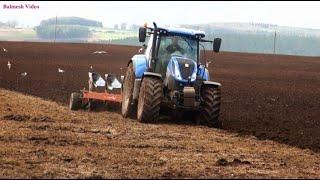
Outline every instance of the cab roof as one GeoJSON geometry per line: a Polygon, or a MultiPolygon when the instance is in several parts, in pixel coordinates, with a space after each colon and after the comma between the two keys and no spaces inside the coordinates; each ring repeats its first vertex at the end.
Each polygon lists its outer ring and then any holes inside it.
{"type": "Polygon", "coordinates": [[[157,29],[160,29],[160,33],[162,33],[171,36],[182,36],[190,38],[204,38],[205,36],[205,32],[203,31],[190,29],[182,28],[174,28],[172,27],[168,28],[164,28],[160,27],[157,29]]]}

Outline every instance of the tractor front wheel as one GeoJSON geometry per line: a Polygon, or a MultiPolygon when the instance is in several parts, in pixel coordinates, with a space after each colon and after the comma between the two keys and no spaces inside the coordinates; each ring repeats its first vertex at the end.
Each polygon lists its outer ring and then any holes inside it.
{"type": "Polygon", "coordinates": [[[136,113],[136,109],[134,105],[132,105],[133,101],[133,91],[134,87],[135,75],[133,69],[133,63],[130,63],[127,69],[126,74],[124,81],[122,92],[122,105],[121,103],[122,109],[121,107],[122,115],[125,118],[129,117],[133,119],[136,113]]]}
{"type": "Polygon", "coordinates": [[[217,127],[221,126],[221,122],[219,120],[220,107],[221,101],[220,103],[221,97],[221,91],[219,87],[204,86],[201,90],[202,102],[200,108],[200,112],[198,117],[201,124],[206,125],[210,127],[217,127]]]}
{"type": "Polygon", "coordinates": [[[162,81],[159,79],[155,77],[144,77],[141,86],[139,96],[138,104],[137,117],[140,122],[144,122],[146,123],[153,122],[157,122],[159,118],[160,113],[160,107],[162,99],[163,94],[162,85],[162,81]]]}

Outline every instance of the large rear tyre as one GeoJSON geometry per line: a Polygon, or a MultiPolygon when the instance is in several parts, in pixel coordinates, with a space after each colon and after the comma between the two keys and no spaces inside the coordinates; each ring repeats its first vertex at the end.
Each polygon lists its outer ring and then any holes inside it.
{"type": "Polygon", "coordinates": [[[70,97],[69,105],[69,109],[72,110],[79,110],[82,106],[82,99],[80,93],[72,93],[70,97]]]}
{"type": "Polygon", "coordinates": [[[160,107],[162,99],[163,94],[162,85],[162,81],[159,79],[155,77],[144,77],[142,81],[141,87],[139,95],[138,105],[137,116],[138,121],[146,123],[153,123],[158,121],[159,119],[160,113],[160,107]]]}
{"type": "Polygon", "coordinates": [[[129,117],[130,118],[134,118],[136,114],[136,107],[137,106],[133,105],[133,91],[134,87],[135,75],[133,69],[133,63],[130,63],[127,69],[126,74],[123,85],[122,96],[122,102],[121,106],[122,106],[121,110],[122,112],[122,116],[125,118],[129,117]]]}
{"type": "Polygon", "coordinates": [[[201,90],[202,102],[200,106],[200,112],[198,117],[201,124],[206,125],[210,127],[220,127],[221,125],[221,121],[220,123],[219,118],[221,99],[221,91],[219,87],[204,86],[201,90]]]}

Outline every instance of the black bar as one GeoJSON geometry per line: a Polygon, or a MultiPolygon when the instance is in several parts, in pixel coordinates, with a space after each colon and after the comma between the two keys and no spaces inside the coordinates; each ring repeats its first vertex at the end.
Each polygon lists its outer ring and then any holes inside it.
{"type": "Polygon", "coordinates": [[[209,42],[213,43],[214,41],[202,39],[200,39],[200,42],[209,42]]]}
{"type": "Polygon", "coordinates": [[[154,31],[153,35],[152,50],[151,62],[149,63],[150,65],[148,69],[150,70],[152,69],[153,71],[154,63],[154,62],[156,58],[156,51],[155,53],[156,49],[156,43],[158,35],[158,31],[156,23],[152,23],[154,24],[154,28],[153,31],[154,31]]]}

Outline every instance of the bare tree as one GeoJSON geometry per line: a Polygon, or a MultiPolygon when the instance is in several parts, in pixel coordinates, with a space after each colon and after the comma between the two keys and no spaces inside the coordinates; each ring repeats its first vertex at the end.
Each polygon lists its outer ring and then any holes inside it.
{"type": "Polygon", "coordinates": [[[7,23],[8,27],[13,28],[15,28],[18,24],[18,22],[14,20],[10,21],[7,21],[7,23]]]}

